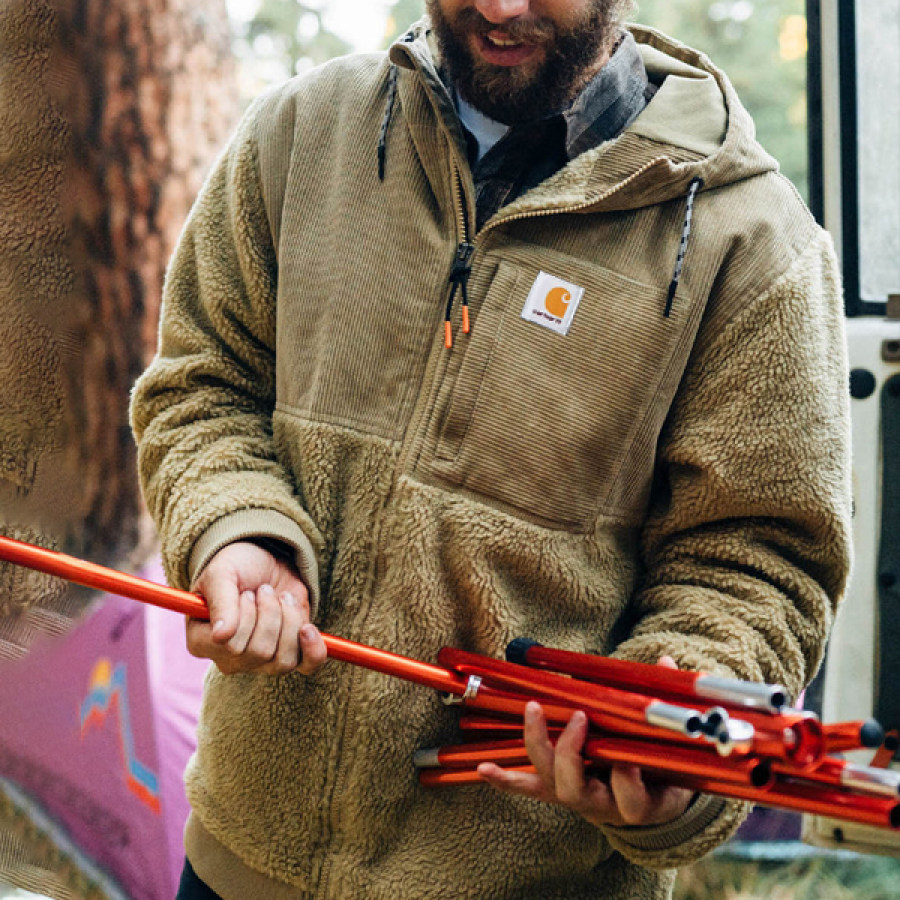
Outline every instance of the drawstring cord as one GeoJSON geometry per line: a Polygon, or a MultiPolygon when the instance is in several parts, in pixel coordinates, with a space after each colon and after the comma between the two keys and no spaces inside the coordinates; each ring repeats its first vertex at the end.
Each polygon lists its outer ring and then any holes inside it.
{"type": "Polygon", "coordinates": [[[391,64],[388,76],[388,93],[386,105],[379,136],[377,149],[379,181],[383,181],[385,176],[386,146],[387,133],[392,118],[394,106],[397,94],[398,72],[396,65],[391,64]]]}
{"type": "Polygon", "coordinates": [[[452,349],[452,331],[451,318],[454,300],[459,287],[462,299],[462,332],[468,334],[470,330],[467,288],[468,279],[471,272],[469,262],[475,248],[473,244],[464,241],[458,245],[453,265],[448,279],[452,286],[445,311],[445,348],[452,349]]]}
{"type": "Polygon", "coordinates": [[[680,280],[688,242],[690,234],[694,201],[697,193],[704,183],[702,178],[694,177],[689,184],[685,216],[679,248],[674,271],[668,290],[664,313],[664,317],[669,317],[680,280]]]}

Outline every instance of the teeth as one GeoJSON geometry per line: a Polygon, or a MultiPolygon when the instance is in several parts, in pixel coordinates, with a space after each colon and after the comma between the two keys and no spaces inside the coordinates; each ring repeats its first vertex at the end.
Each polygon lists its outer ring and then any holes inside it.
{"type": "Polygon", "coordinates": [[[500,47],[511,47],[518,46],[520,42],[512,39],[500,38],[489,35],[487,35],[488,40],[494,45],[500,47]]]}

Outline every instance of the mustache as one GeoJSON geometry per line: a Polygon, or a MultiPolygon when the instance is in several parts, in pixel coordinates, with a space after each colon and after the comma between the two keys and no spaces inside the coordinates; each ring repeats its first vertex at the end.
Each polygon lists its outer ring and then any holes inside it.
{"type": "Polygon", "coordinates": [[[500,25],[491,22],[486,19],[474,8],[468,7],[463,9],[454,17],[453,28],[457,33],[462,32],[484,35],[492,31],[501,30],[512,40],[525,43],[537,43],[553,39],[557,34],[558,30],[553,22],[543,19],[516,19],[500,25]]]}

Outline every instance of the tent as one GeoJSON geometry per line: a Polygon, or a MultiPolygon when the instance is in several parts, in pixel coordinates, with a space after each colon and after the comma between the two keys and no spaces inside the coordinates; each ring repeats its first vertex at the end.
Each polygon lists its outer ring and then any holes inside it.
{"type": "MultiPolygon", "coordinates": [[[[182,616],[106,594],[65,637],[39,641],[23,659],[0,663],[0,778],[57,826],[46,839],[56,844],[70,843],[133,900],[169,900],[174,895],[183,861],[182,832],[188,809],[182,785],[182,772],[195,743],[194,735],[207,662],[190,657],[185,648],[182,616]]],[[[158,562],[139,574],[152,580],[163,580],[158,562]]]]}

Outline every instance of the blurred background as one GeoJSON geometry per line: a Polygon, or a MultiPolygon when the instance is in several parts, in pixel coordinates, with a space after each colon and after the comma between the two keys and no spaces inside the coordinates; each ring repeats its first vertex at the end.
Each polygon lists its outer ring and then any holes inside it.
{"type": "MultiPolygon", "coordinates": [[[[756,121],[761,142],[779,161],[784,172],[807,197],[806,83],[806,24],[804,0],[640,0],[632,20],[653,26],[704,52],[727,72],[756,121]]],[[[239,68],[241,99],[244,103],[268,83],[298,74],[331,57],[352,51],[382,50],[425,10],[422,0],[372,0],[366,3],[349,0],[323,0],[301,3],[290,0],[228,0],[228,11],[235,34],[233,45],[239,68]]]]}
{"type": "MultiPolygon", "coordinates": [[[[153,353],[164,268],[191,203],[243,108],[263,89],[343,53],[382,50],[424,11],[419,0],[5,0],[0,5],[0,341],[7,351],[0,355],[0,532],[152,578],[160,578],[154,534],[140,505],[127,409],[129,388],[153,353]]],[[[160,900],[170,895],[181,862],[180,833],[186,810],[179,775],[191,748],[203,666],[185,656],[179,617],[138,609],[120,598],[99,596],[0,563],[0,897],[160,900]]],[[[758,137],[806,199],[817,206],[809,159],[807,5],[803,0],[642,0],[633,17],[705,52],[727,72],[757,123],[758,137]]],[[[676,897],[789,900],[900,898],[900,862],[890,858],[801,845],[796,818],[763,815],[733,843],[679,875],[676,897]]]]}

